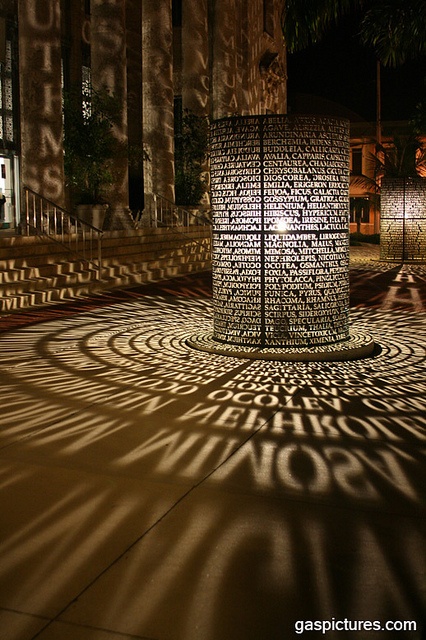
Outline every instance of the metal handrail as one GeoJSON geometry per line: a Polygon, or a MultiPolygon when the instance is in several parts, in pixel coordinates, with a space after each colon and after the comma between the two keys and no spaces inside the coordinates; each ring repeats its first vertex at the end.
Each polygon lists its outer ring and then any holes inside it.
{"type": "MultiPolygon", "coordinates": [[[[154,210],[150,209],[150,221],[151,227],[159,227],[172,229],[175,235],[186,240],[188,239],[187,232],[195,226],[210,226],[210,241],[212,245],[212,238],[211,233],[212,229],[211,210],[205,208],[204,215],[200,215],[175,204],[163,196],[153,193],[153,198],[154,210]]],[[[200,246],[205,246],[202,241],[191,238],[191,243],[200,246]]]]}
{"type": "Polygon", "coordinates": [[[102,265],[102,231],[56,204],[28,187],[24,186],[25,204],[25,218],[28,231],[32,229],[36,234],[46,236],[57,242],[83,260],[91,264],[96,271],[97,279],[101,279],[102,265]]]}
{"type": "Polygon", "coordinates": [[[176,227],[188,227],[195,224],[204,226],[211,225],[211,218],[207,215],[202,216],[174,203],[163,196],[155,193],[152,194],[153,208],[151,215],[151,225],[155,227],[157,226],[176,227]]]}

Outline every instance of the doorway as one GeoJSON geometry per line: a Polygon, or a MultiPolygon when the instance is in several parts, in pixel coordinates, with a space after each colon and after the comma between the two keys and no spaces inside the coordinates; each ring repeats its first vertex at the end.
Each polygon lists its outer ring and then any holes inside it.
{"type": "Polygon", "coordinates": [[[16,195],[16,187],[15,182],[16,170],[18,166],[17,158],[13,155],[0,155],[0,200],[2,193],[6,199],[3,206],[2,224],[1,229],[8,229],[15,230],[18,226],[20,221],[19,220],[16,195]]]}

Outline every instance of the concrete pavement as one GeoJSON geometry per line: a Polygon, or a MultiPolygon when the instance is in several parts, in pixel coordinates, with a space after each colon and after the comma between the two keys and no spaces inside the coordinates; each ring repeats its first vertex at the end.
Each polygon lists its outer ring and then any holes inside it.
{"type": "Polygon", "coordinates": [[[376,246],[351,249],[351,325],[372,334],[378,346],[371,358],[347,363],[293,363],[243,360],[191,350],[185,343],[188,335],[210,329],[212,316],[209,275],[201,274],[60,306],[0,317],[0,371],[2,387],[0,426],[0,640],[286,640],[290,638],[423,639],[426,615],[425,501],[426,382],[425,377],[426,314],[426,267],[379,263],[376,246]]]}

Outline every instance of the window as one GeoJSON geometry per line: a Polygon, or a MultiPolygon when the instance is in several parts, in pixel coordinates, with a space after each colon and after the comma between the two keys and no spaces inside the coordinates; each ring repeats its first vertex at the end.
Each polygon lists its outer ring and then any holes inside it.
{"type": "Polygon", "coordinates": [[[174,124],[176,133],[181,133],[182,131],[183,102],[181,95],[174,95],[174,124]]]}
{"type": "Polygon", "coordinates": [[[350,223],[369,223],[370,202],[368,198],[358,197],[350,197],[350,223]]]}
{"type": "Polygon", "coordinates": [[[83,114],[85,118],[90,118],[92,111],[92,83],[91,68],[87,66],[82,66],[82,108],[83,114]]]}
{"type": "Polygon", "coordinates": [[[263,0],[263,13],[264,31],[272,37],[274,36],[274,0],[263,0]]]}
{"type": "Polygon", "coordinates": [[[7,147],[14,143],[14,97],[12,73],[12,42],[8,39],[5,43],[5,63],[0,65],[0,137],[3,147],[7,147]]]}
{"type": "Polygon", "coordinates": [[[357,148],[352,150],[352,173],[355,175],[361,175],[363,174],[362,167],[362,150],[361,148],[357,148]]]}
{"type": "Polygon", "coordinates": [[[172,0],[172,26],[175,27],[181,27],[182,25],[182,0],[172,0]]]}

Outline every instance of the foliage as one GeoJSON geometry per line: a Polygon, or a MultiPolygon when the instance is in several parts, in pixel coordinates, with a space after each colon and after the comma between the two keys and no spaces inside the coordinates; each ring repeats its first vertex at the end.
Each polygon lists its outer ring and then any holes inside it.
{"type": "MultiPolygon", "coordinates": [[[[376,144],[376,152],[367,154],[368,173],[374,177],[363,175],[351,175],[350,180],[352,187],[362,188],[369,197],[370,206],[378,209],[380,205],[380,177],[395,178],[406,178],[426,175],[426,150],[418,138],[413,134],[395,137],[392,146],[388,147],[376,144]]],[[[361,242],[368,242],[364,238],[361,242]]]]}
{"type": "Polygon", "coordinates": [[[412,119],[410,123],[416,136],[419,135],[425,134],[426,130],[426,81],[424,81],[423,86],[423,90],[420,101],[417,105],[412,119]]]}
{"type": "Polygon", "coordinates": [[[65,152],[64,163],[67,182],[80,203],[91,204],[103,202],[106,187],[114,183],[114,159],[121,151],[120,145],[113,133],[113,127],[119,120],[121,108],[117,99],[105,90],[92,91],[90,108],[83,112],[80,92],[73,91],[65,95],[64,102],[64,146],[65,152]]]}
{"type": "Polygon", "coordinates": [[[351,9],[359,4],[359,0],[286,0],[283,16],[283,32],[287,48],[290,53],[302,50],[320,41],[323,35],[338,21],[340,17],[348,13],[351,9]]]}
{"type": "Polygon", "coordinates": [[[359,187],[370,193],[370,201],[379,191],[379,184],[378,179],[382,177],[393,178],[422,176],[426,175],[426,149],[419,137],[413,132],[406,135],[394,136],[392,146],[387,146],[376,144],[376,148],[375,153],[369,153],[366,158],[368,170],[368,174],[375,177],[370,177],[366,175],[351,175],[351,186],[355,187],[359,187]]]}
{"type": "Polygon", "coordinates": [[[402,65],[409,59],[417,58],[426,53],[426,4],[424,0],[381,0],[377,2],[371,2],[369,7],[361,23],[361,39],[364,44],[373,46],[377,56],[383,65],[394,67],[402,65]]]}
{"type": "Polygon", "coordinates": [[[413,135],[410,135],[406,137],[402,136],[394,138],[392,147],[387,148],[382,145],[376,145],[376,153],[371,155],[369,160],[377,174],[392,178],[399,177],[412,177],[418,176],[422,169],[426,168],[426,151],[418,137],[413,135]]]}
{"type": "Polygon", "coordinates": [[[320,41],[322,37],[342,16],[361,9],[364,13],[360,27],[360,39],[363,44],[374,48],[376,54],[381,63],[386,66],[399,66],[409,59],[420,57],[426,53],[426,4],[424,0],[286,0],[283,16],[283,31],[287,46],[290,53],[302,50],[320,41]]]}
{"type": "Polygon", "coordinates": [[[197,206],[200,202],[206,190],[206,183],[201,176],[204,170],[203,165],[207,159],[209,136],[209,123],[207,117],[198,116],[186,110],[183,114],[180,127],[175,137],[175,191],[176,203],[180,205],[197,206]]]}

